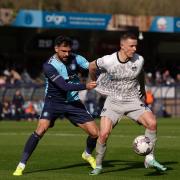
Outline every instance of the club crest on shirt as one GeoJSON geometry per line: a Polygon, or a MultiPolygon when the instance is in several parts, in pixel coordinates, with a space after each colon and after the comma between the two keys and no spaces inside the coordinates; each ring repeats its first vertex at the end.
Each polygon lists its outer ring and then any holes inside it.
{"type": "Polygon", "coordinates": [[[103,108],[101,112],[104,112],[108,109],[105,108],[103,108]]]}
{"type": "Polygon", "coordinates": [[[76,69],[76,65],[75,64],[71,64],[70,67],[71,70],[75,70],[76,69]]]}
{"type": "Polygon", "coordinates": [[[137,70],[137,66],[132,66],[132,71],[136,71],[137,70]]]}

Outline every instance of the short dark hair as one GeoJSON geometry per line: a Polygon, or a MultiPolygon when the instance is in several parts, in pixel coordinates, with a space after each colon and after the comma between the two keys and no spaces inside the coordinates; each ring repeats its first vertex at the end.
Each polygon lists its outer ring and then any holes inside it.
{"type": "Polygon", "coordinates": [[[61,36],[56,37],[54,44],[54,46],[59,46],[63,44],[64,46],[68,46],[72,47],[73,43],[71,38],[67,36],[59,35],[61,36]]]}
{"type": "Polygon", "coordinates": [[[125,33],[121,36],[120,41],[124,40],[131,39],[137,40],[137,36],[133,33],[131,32],[127,32],[125,33]]]}

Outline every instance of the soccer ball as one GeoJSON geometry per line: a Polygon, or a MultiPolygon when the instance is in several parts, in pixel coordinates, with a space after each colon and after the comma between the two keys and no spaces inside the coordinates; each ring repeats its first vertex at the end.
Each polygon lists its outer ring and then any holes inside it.
{"type": "Polygon", "coordinates": [[[136,154],[143,156],[147,155],[151,152],[153,148],[153,144],[149,138],[144,135],[139,135],[141,136],[138,136],[134,139],[133,144],[133,149],[136,154]]]}

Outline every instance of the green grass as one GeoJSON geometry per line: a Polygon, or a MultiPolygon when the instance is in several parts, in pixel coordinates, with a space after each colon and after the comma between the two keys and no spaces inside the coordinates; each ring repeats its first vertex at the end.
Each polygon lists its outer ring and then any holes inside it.
{"type": "Polygon", "coordinates": [[[127,119],[120,122],[113,131],[109,139],[107,154],[104,163],[104,173],[98,176],[89,176],[88,174],[92,169],[81,158],[81,154],[84,149],[86,137],[85,133],[72,125],[67,121],[57,121],[55,127],[49,130],[40,142],[37,148],[28,162],[24,175],[20,177],[13,177],[12,174],[20,158],[25,142],[28,137],[36,127],[36,122],[22,122],[0,121],[0,180],[22,179],[29,180],[52,180],[92,180],[96,179],[101,180],[147,180],[152,179],[157,180],[161,179],[166,180],[180,179],[180,145],[179,141],[180,131],[180,119],[170,118],[172,119],[158,119],[158,140],[156,150],[156,159],[169,168],[165,173],[159,173],[153,169],[145,169],[143,165],[143,160],[144,158],[135,154],[132,149],[132,141],[136,136],[144,133],[143,127],[139,126],[127,119]]]}

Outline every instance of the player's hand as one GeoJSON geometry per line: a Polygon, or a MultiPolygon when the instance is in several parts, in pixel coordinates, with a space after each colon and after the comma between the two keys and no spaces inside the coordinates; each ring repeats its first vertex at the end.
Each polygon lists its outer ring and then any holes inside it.
{"type": "Polygon", "coordinates": [[[92,82],[88,82],[86,85],[86,89],[90,90],[96,87],[97,86],[96,81],[90,81],[92,82]]]}

